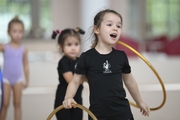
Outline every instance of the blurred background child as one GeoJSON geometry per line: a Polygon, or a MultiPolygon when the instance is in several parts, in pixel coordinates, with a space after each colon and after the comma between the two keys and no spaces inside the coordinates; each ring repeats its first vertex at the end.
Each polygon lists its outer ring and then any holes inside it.
{"type": "MultiPolygon", "coordinates": [[[[58,70],[59,80],[59,84],[56,91],[55,101],[54,105],[54,109],[61,105],[63,101],[65,96],[66,90],[68,84],[72,79],[76,66],[80,52],[80,45],[81,41],[79,33],[82,34],[85,32],[78,28],[76,29],[65,29],[61,31],[58,30],[54,31],[53,30],[52,39],[55,39],[58,34],[59,34],[58,40],[58,44],[63,54],[63,56],[59,61],[57,69],[58,70]]],[[[72,109],[66,110],[68,109],[62,109],[56,113],[56,116],[57,120],[82,120],[82,110],[80,109],[72,109]]],[[[82,84],[81,84],[78,89],[76,94],[74,98],[79,104],[82,104],[82,92],[83,88],[82,84]]]]}
{"type": "Polygon", "coordinates": [[[15,17],[9,22],[8,27],[8,33],[11,39],[11,40],[9,43],[0,45],[0,51],[4,52],[3,53],[4,60],[3,71],[4,92],[4,100],[2,110],[0,114],[0,118],[1,120],[5,120],[10,99],[11,92],[11,88],[13,92],[14,114],[15,120],[21,120],[22,118],[21,102],[22,90],[24,86],[25,89],[28,85],[29,81],[29,71],[27,55],[28,51],[21,43],[22,38],[24,33],[24,25],[22,21],[17,18],[19,17],[15,17]],[[23,87],[23,76],[22,67],[24,68],[25,79],[26,81],[24,85],[23,87]]]}

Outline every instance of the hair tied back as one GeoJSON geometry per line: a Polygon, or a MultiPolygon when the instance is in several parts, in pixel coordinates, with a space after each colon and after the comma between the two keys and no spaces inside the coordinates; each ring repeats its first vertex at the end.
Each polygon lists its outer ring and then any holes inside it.
{"type": "Polygon", "coordinates": [[[53,32],[51,38],[54,39],[56,38],[57,34],[60,34],[61,32],[61,30],[56,30],[54,31],[53,32]]]}
{"type": "Polygon", "coordinates": [[[55,31],[56,33],[57,34],[61,33],[61,30],[57,30],[55,31]]]}
{"type": "Polygon", "coordinates": [[[78,27],[76,27],[75,31],[81,34],[85,34],[85,31],[78,27]]]}
{"type": "Polygon", "coordinates": [[[19,20],[19,16],[17,15],[16,14],[12,20],[19,20]]]}

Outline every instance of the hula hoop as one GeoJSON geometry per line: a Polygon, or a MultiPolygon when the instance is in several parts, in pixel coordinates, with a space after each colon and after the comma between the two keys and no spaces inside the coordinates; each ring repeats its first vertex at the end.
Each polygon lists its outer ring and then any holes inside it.
{"type": "MultiPolygon", "coordinates": [[[[163,92],[163,100],[162,102],[158,107],[150,108],[151,111],[154,111],[159,109],[163,107],[166,101],[166,92],[164,84],[161,78],[157,72],[147,59],[144,57],[138,52],[133,48],[121,41],[118,41],[117,43],[127,48],[133,52],[141,58],[151,69],[154,73],[158,79],[162,88],[163,92]]],[[[85,107],[79,104],[72,104],[73,107],[77,107],[81,109],[86,111],[93,119],[93,120],[97,120],[97,119],[92,112],[85,107]]],[[[56,109],[52,111],[46,120],[50,120],[52,118],[55,113],[64,108],[63,105],[60,105],[60,106],[56,108],[56,109]]],[[[135,103],[131,102],[130,103],[131,105],[137,108],[139,108],[135,103]]]]}
{"type": "MultiPolygon", "coordinates": [[[[79,104],[72,104],[73,107],[76,107],[81,109],[85,111],[91,116],[93,120],[98,120],[90,110],[89,110],[85,107],[79,104]]],[[[53,111],[52,111],[46,120],[50,120],[53,116],[53,115],[59,111],[60,110],[64,108],[64,107],[65,106],[61,105],[58,107],[53,111]]]]}
{"type": "Polygon", "coordinates": [[[1,68],[0,71],[0,78],[1,90],[1,97],[2,95],[1,100],[0,112],[0,114],[2,109],[4,97],[4,88],[3,84],[2,75],[1,68]]]}
{"type": "MultiPolygon", "coordinates": [[[[163,94],[163,101],[162,102],[158,107],[150,108],[151,111],[157,110],[163,107],[166,101],[166,92],[164,84],[161,78],[157,72],[147,59],[144,57],[138,52],[133,48],[121,41],[118,41],[117,43],[122,45],[123,46],[127,48],[133,52],[141,58],[151,69],[154,73],[158,79],[162,88],[163,94]]],[[[139,108],[135,103],[131,102],[130,103],[131,105],[135,107],[139,108]]]]}

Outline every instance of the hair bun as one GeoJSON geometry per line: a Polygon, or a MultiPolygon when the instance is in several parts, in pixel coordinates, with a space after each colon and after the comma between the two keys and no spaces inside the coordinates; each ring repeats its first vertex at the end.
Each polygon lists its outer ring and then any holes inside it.
{"type": "Polygon", "coordinates": [[[13,19],[14,20],[19,20],[19,18],[17,14],[13,19]]]}
{"type": "Polygon", "coordinates": [[[75,29],[75,31],[80,33],[81,34],[85,34],[85,31],[78,27],[75,29]]]}

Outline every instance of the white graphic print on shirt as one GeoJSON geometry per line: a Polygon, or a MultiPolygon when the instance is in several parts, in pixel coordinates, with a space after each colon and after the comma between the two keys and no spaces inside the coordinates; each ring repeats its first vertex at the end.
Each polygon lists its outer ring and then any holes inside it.
{"type": "Polygon", "coordinates": [[[102,72],[105,73],[111,73],[111,70],[109,69],[111,66],[108,61],[107,59],[105,63],[103,63],[103,68],[106,69],[102,72]]]}
{"type": "Polygon", "coordinates": [[[77,62],[74,66],[75,70],[77,66],[77,62]]]}

